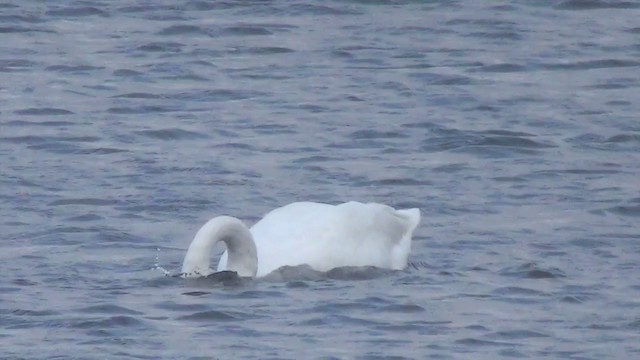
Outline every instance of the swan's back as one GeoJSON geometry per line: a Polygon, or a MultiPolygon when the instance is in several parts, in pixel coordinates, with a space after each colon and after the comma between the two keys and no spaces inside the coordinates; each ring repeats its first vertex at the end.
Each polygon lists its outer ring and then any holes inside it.
{"type": "MultiPolygon", "coordinates": [[[[307,264],[317,271],[327,271],[337,267],[350,266],[373,266],[392,269],[401,269],[405,267],[411,246],[411,237],[420,220],[420,213],[419,209],[397,210],[383,204],[351,202],[335,205],[307,202],[298,202],[273,210],[251,228],[258,254],[258,277],[263,276],[285,265],[293,266],[307,264]]],[[[224,269],[226,265],[226,256],[220,259],[218,270],[224,269]]]]}

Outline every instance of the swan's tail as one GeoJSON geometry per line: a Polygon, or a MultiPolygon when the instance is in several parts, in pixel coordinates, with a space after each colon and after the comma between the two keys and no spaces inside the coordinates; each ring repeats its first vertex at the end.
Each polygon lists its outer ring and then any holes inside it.
{"type": "Polygon", "coordinates": [[[392,268],[397,270],[404,269],[407,265],[408,259],[410,252],[413,233],[420,221],[420,210],[417,208],[408,209],[396,210],[394,213],[396,217],[401,219],[403,233],[396,246],[392,247],[392,268]]]}
{"type": "Polygon", "coordinates": [[[409,222],[408,226],[407,231],[410,237],[412,233],[419,224],[421,218],[421,214],[420,209],[416,208],[410,209],[404,209],[398,210],[395,212],[405,218],[409,222]]]}

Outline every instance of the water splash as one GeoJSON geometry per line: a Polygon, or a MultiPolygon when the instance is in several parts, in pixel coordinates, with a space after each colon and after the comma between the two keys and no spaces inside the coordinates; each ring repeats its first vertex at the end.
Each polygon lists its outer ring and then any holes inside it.
{"type": "Polygon", "coordinates": [[[166,276],[172,276],[172,274],[167,270],[159,265],[160,262],[159,257],[160,253],[160,249],[158,246],[156,253],[155,261],[154,266],[151,270],[156,270],[160,271],[166,276]]]}

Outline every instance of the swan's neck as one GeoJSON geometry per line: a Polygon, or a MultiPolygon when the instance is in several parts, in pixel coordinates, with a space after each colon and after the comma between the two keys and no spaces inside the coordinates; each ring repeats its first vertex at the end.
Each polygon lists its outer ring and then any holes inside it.
{"type": "Polygon", "coordinates": [[[227,216],[221,216],[209,220],[198,232],[190,245],[184,260],[182,269],[182,273],[187,276],[200,275],[207,275],[211,273],[210,264],[210,257],[214,246],[217,242],[222,241],[226,244],[228,255],[227,270],[233,271],[237,272],[239,276],[248,277],[254,277],[257,272],[257,252],[253,238],[248,228],[238,219],[227,216]]]}

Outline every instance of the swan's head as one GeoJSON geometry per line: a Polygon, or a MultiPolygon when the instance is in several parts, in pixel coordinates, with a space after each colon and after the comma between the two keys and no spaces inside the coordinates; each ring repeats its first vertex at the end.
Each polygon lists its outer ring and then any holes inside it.
{"type": "Polygon", "coordinates": [[[224,270],[237,272],[240,277],[255,277],[258,265],[257,250],[250,231],[239,219],[228,216],[220,216],[212,219],[202,226],[191,243],[188,250],[183,263],[182,272],[186,276],[206,276],[214,272],[210,267],[210,259],[211,253],[215,244],[221,241],[226,244],[228,256],[227,266],[224,270]]]}

